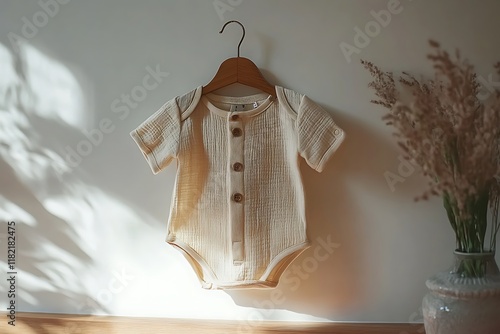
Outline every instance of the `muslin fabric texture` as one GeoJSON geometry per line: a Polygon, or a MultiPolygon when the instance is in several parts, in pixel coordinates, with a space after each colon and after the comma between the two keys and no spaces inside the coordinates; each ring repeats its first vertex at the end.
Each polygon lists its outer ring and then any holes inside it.
{"type": "Polygon", "coordinates": [[[309,244],[306,232],[305,206],[303,184],[299,169],[299,159],[303,158],[311,168],[321,172],[329,159],[345,138],[345,133],[325,110],[304,95],[276,85],[277,98],[264,94],[239,97],[222,96],[211,93],[203,96],[201,86],[185,94],[171,99],[134,130],[130,133],[155,174],[163,170],[173,161],[177,161],[177,172],[168,221],[168,235],[166,241],[181,251],[192,266],[204,289],[255,288],[275,288],[284,270],[309,244]]]}

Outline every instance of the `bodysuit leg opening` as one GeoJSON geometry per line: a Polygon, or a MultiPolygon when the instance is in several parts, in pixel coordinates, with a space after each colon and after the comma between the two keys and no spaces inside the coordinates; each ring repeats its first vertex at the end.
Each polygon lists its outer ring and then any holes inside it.
{"type": "Polygon", "coordinates": [[[213,282],[217,282],[217,277],[213,271],[202,257],[191,247],[186,243],[179,240],[169,241],[167,242],[170,244],[180,251],[188,261],[192,267],[198,278],[203,288],[208,289],[213,289],[213,282]]]}
{"type": "Polygon", "coordinates": [[[307,241],[288,248],[277,255],[271,262],[264,273],[259,280],[278,283],[279,279],[287,267],[305,250],[310,247],[310,243],[307,241]]]}

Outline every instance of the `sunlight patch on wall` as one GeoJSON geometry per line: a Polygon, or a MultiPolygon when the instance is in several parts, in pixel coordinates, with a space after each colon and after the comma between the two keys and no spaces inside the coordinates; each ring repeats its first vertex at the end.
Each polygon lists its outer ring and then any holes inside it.
{"type": "Polygon", "coordinates": [[[32,100],[33,106],[37,106],[32,111],[40,117],[62,121],[66,124],[76,128],[80,128],[86,124],[86,103],[79,84],[74,75],[65,66],[54,60],[49,58],[37,49],[27,44],[21,44],[20,50],[24,62],[25,72],[25,82],[30,93],[32,100]]]}
{"type": "Polygon", "coordinates": [[[0,219],[2,222],[6,222],[10,220],[15,217],[27,225],[34,227],[37,223],[34,217],[29,213],[25,210],[6,198],[0,193],[0,219]]]}

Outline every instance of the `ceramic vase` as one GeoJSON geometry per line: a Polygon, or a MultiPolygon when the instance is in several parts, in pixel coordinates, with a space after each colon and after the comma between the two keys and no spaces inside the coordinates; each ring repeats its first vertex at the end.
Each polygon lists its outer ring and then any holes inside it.
{"type": "Polygon", "coordinates": [[[500,272],[495,260],[494,253],[463,253],[456,251],[454,265],[447,271],[438,273],[425,282],[429,290],[423,300],[422,305],[426,334],[500,334],[500,272]]]}

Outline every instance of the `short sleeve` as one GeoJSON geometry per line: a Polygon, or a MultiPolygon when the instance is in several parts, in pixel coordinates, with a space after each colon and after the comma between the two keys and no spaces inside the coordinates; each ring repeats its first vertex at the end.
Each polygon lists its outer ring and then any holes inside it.
{"type": "Polygon", "coordinates": [[[345,137],[344,131],[338,127],[331,117],[328,112],[310,100],[307,96],[303,96],[298,109],[296,123],[298,135],[298,145],[300,155],[305,159],[309,166],[319,172],[323,171],[325,164],[342,143],[345,137]]]}
{"type": "Polygon", "coordinates": [[[179,110],[176,103],[173,100],[166,103],[156,112],[130,133],[131,136],[136,143],[146,159],[154,174],[158,173],[170,164],[177,155],[179,147],[180,128],[181,124],[179,110]]]}

